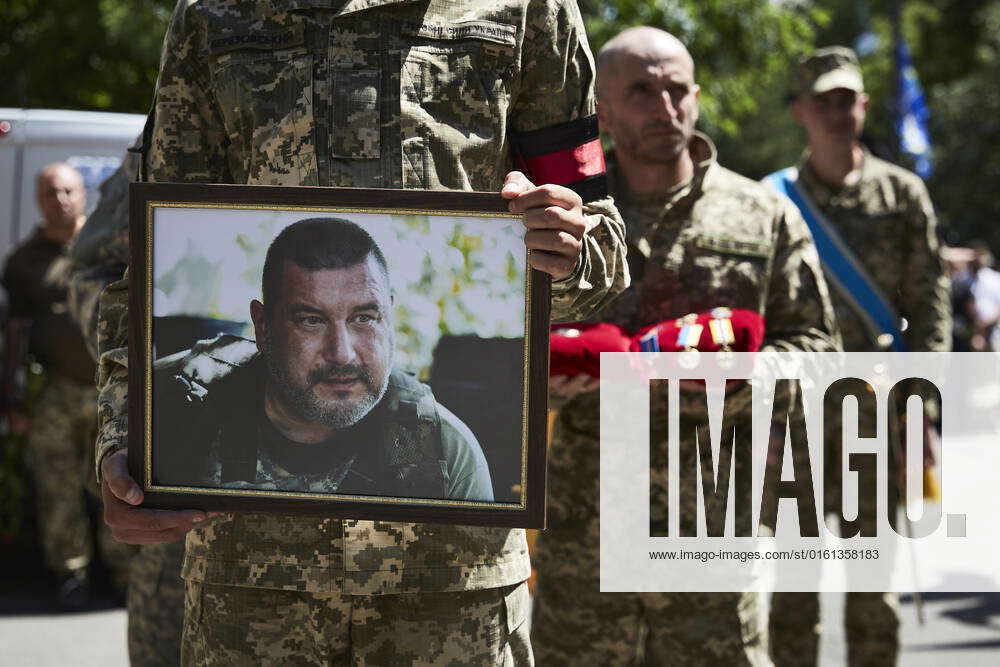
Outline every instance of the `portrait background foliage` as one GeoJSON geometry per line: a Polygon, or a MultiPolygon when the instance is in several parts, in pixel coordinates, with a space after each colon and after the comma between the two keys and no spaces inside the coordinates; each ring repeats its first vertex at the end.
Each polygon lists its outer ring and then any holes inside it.
{"type": "Polygon", "coordinates": [[[242,334],[254,338],[249,318],[249,300],[258,299],[266,250],[275,236],[290,223],[310,217],[342,217],[358,223],[370,233],[387,258],[394,299],[393,314],[396,333],[396,365],[427,379],[434,349],[442,336],[474,335],[483,338],[523,338],[525,259],[520,222],[467,217],[357,213],[317,213],[297,211],[159,208],[154,221],[154,317],[189,316],[244,323],[242,334]]]}

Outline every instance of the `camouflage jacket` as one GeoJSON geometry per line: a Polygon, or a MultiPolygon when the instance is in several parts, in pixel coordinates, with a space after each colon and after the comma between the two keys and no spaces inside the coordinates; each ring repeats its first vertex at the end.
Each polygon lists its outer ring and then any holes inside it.
{"type": "MultiPolygon", "coordinates": [[[[940,256],[935,214],[926,188],[918,176],[866,152],[860,180],[856,184],[836,190],[821,181],[809,164],[807,152],[799,163],[797,181],[836,228],[841,237],[906,324],[903,332],[909,351],[949,351],[951,344],[951,316],[950,283],[940,256]]],[[[868,332],[849,303],[834,288],[831,295],[846,351],[877,351],[881,349],[868,332]]]]}
{"type": "Polygon", "coordinates": [[[97,347],[100,296],[106,286],[121,279],[129,260],[128,233],[128,215],[129,211],[128,186],[136,178],[139,167],[139,154],[127,151],[119,168],[100,185],[101,199],[75,240],[70,252],[72,264],[68,295],[68,305],[71,315],[81,329],[88,349],[96,361],[98,356],[97,347]]]}
{"type": "MultiPolygon", "coordinates": [[[[569,0],[480,0],[458,3],[447,0],[277,0],[267,3],[244,0],[180,0],[168,31],[160,69],[148,169],[151,180],[455,189],[497,191],[511,163],[509,134],[554,126],[594,113],[593,63],[576,3],[569,0]]],[[[530,572],[524,532],[517,530],[240,514],[218,518],[188,534],[185,577],[226,584],[359,594],[462,590],[501,586],[525,580],[530,572]]],[[[576,274],[553,284],[553,318],[580,319],[604,305],[628,283],[622,223],[608,197],[584,206],[589,228],[576,274]]],[[[123,280],[103,292],[101,306],[99,383],[101,390],[98,460],[127,443],[127,286],[123,280]]]]}
{"type": "MultiPolygon", "coordinates": [[[[718,165],[714,147],[706,136],[696,133],[689,147],[696,165],[693,180],[665,196],[643,199],[629,192],[611,157],[608,167],[611,189],[626,225],[632,285],[595,319],[613,322],[630,330],[720,306],[753,310],[765,318],[764,349],[781,350],[828,351],[839,350],[839,337],[818,256],[805,223],[792,203],[765,187],[718,165]]],[[[552,528],[538,540],[546,569],[566,555],[553,556],[558,540],[554,537],[571,519],[592,522],[587,533],[595,549],[580,548],[580,555],[596,558],[599,464],[599,391],[576,395],[560,409],[549,454],[548,507],[552,528]]],[[[583,538],[577,533],[570,541],[576,543],[583,538]]],[[[654,412],[649,419],[662,417],[654,412]]]]}

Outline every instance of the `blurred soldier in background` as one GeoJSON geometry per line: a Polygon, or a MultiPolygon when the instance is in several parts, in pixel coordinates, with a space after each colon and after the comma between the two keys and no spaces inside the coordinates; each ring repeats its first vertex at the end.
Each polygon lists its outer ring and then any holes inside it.
{"type": "MultiPolygon", "coordinates": [[[[806,226],[792,204],[764,187],[718,165],[712,140],[695,130],[699,110],[693,60],[684,45],[670,34],[643,26],[625,31],[606,44],[598,58],[598,117],[616,146],[608,162],[609,185],[626,224],[632,286],[597,317],[632,333],[657,322],[674,336],[660,336],[659,349],[724,347],[733,343],[705,333],[682,343],[677,331],[691,331],[695,313],[710,310],[713,319],[729,320],[737,308],[765,321],[763,349],[828,351],[837,349],[837,334],[820,264],[806,226]]],[[[769,665],[757,593],[673,593],[599,594],[599,397],[593,377],[553,377],[552,390],[564,396],[549,452],[548,487],[548,529],[539,534],[535,559],[538,581],[532,640],[540,665],[769,665]]],[[[663,459],[651,461],[651,477],[664,482],[658,493],[665,494],[667,445],[662,443],[663,459]]],[[[651,401],[650,423],[666,423],[666,395],[651,401]]],[[[666,519],[651,508],[651,521],[661,524],[666,519]]],[[[681,410],[695,409],[682,395],[681,410]]],[[[691,526],[696,517],[681,515],[681,521],[691,526]]],[[[740,418],[750,419],[748,402],[740,418]]]]}
{"type": "Polygon", "coordinates": [[[983,240],[969,241],[968,245],[973,254],[967,270],[953,277],[953,300],[958,308],[955,308],[956,319],[960,318],[964,321],[968,350],[977,351],[1000,350],[1000,328],[996,327],[1000,319],[1000,273],[994,269],[994,257],[987,244],[983,240]]]}
{"type": "MultiPolygon", "coordinates": [[[[82,331],[88,348],[96,360],[97,354],[99,296],[107,285],[121,279],[128,262],[128,184],[136,179],[139,167],[139,153],[126,152],[121,165],[100,187],[101,199],[81,230],[70,252],[72,263],[69,291],[69,309],[82,331]]],[[[179,664],[183,616],[183,582],[180,577],[184,546],[182,541],[140,546],[132,561],[127,597],[128,619],[128,650],[130,662],[134,667],[170,667],[179,664]]]]}
{"type": "MultiPolygon", "coordinates": [[[[809,145],[798,165],[769,176],[766,180],[795,201],[818,239],[822,235],[835,241],[826,245],[847,258],[856,271],[852,275],[830,270],[830,259],[822,244],[824,267],[846,352],[863,352],[889,350],[949,351],[951,338],[950,286],[940,255],[934,211],[925,186],[917,175],[875,157],[859,142],[869,104],[856,54],[845,47],[831,47],[819,50],[801,61],[795,70],[791,114],[805,129],[809,145]]],[[[847,596],[845,616],[849,665],[894,665],[898,654],[898,599],[894,593],[850,592],[847,596]]],[[[772,655],[777,666],[816,665],[819,634],[819,603],[817,593],[775,593],[772,599],[770,627],[772,655]]],[[[840,497],[841,489],[829,483],[824,485],[827,498],[840,497]]],[[[841,461],[838,451],[827,457],[828,465],[841,461]]],[[[925,445],[932,436],[926,423],[925,445]]]]}
{"type": "MultiPolygon", "coordinates": [[[[27,431],[38,496],[38,514],[43,549],[48,567],[62,579],[57,599],[64,608],[77,609],[87,604],[90,594],[90,566],[94,551],[85,493],[96,431],[96,391],[94,387],[95,366],[66,308],[70,263],[67,250],[84,222],[85,190],[80,174],[67,164],[57,163],[46,166],[37,176],[36,193],[43,220],[31,238],[16,248],[9,258],[2,278],[11,300],[6,340],[2,387],[11,430],[15,433],[27,431]],[[31,416],[22,411],[14,395],[16,371],[23,361],[26,348],[46,371],[46,385],[31,416]]],[[[102,525],[97,532],[102,554],[117,587],[124,593],[131,550],[112,540],[109,531],[102,525]]]]}

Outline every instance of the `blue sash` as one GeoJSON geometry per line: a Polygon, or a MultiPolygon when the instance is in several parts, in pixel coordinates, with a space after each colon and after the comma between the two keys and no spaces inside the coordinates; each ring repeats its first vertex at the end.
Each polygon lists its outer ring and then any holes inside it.
{"type": "Polygon", "coordinates": [[[788,197],[800,211],[811,232],[828,281],[832,284],[852,307],[865,325],[875,342],[894,351],[906,351],[907,347],[899,326],[900,318],[871,278],[859,260],[842,239],[830,221],[815,204],[804,190],[797,185],[798,172],[795,167],[790,167],[766,176],[764,181],[780,193],[788,197]],[[891,345],[883,344],[891,335],[891,345]]]}

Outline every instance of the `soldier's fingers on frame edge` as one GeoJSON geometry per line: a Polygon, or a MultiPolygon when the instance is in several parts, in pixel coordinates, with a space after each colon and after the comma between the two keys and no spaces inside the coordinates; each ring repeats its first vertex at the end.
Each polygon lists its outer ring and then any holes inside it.
{"type": "Polygon", "coordinates": [[[116,497],[131,504],[138,504],[142,499],[142,493],[141,489],[129,473],[127,467],[127,450],[122,449],[106,456],[101,465],[101,473],[102,479],[109,487],[110,492],[116,497]]]}
{"type": "Polygon", "coordinates": [[[576,266],[577,259],[571,259],[566,256],[539,250],[531,253],[530,263],[533,268],[550,274],[554,279],[558,280],[567,277],[572,274],[576,266]]]}
{"type": "Polygon", "coordinates": [[[534,184],[530,180],[523,172],[517,171],[509,171],[505,177],[504,184],[501,189],[501,196],[507,199],[514,198],[523,192],[534,188],[534,184]]]}
{"type": "Polygon", "coordinates": [[[165,510],[149,509],[131,506],[112,496],[106,484],[102,484],[102,498],[104,502],[104,515],[105,521],[113,530],[138,531],[161,531],[182,528],[188,529],[205,518],[204,513],[198,510],[165,510]]]}
{"type": "Polygon", "coordinates": [[[553,229],[565,231],[576,238],[581,238],[586,230],[586,223],[579,211],[569,210],[556,206],[548,206],[543,208],[535,208],[525,212],[523,218],[524,225],[530,229],[553,229]]]}
{"type": "Polygon", "coordinates": [[[557,207],[568,210],[582,210],[582,200],[578,193],[563,186],[551,184],[544,184],[521,194],[511,202],[511,212],[523,212],[533,209],[545,207],[557,207]]]}
{"type": "Polygon", "coordinates": [[[524,237],[525,246],[534,250],[541,250],[575,258],[579,253],[582,245],[581,241],[566,232],[547,229],[541,230],[529,230],[524,237]]]}

